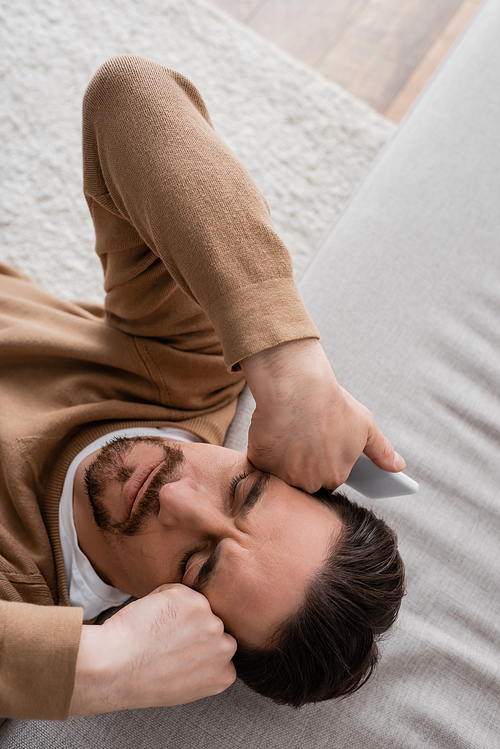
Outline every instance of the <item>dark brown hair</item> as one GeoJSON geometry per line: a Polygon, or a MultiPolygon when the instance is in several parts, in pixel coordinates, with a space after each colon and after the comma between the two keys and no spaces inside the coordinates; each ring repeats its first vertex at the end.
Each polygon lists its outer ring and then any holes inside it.
{"type": "Polygon", "coordinates": [[[322,490],[313,496],[327,504],[337,513],[343,524],[341,535],[332,546],[328,559],[311,581],[301,608],[278,628],[269,639],[269,647],[265,649],[251,648],[240,642],[233,660],[239,678],[255,691],[279,703],[299,707],[306,703],[346,696],[356,691],[368,680],[378,660],[377,639],[390,628],[396,619],[404,592],[404,565],[398,552],[396,534],[371,511],[349,500],[345,495],[322,490]]]}

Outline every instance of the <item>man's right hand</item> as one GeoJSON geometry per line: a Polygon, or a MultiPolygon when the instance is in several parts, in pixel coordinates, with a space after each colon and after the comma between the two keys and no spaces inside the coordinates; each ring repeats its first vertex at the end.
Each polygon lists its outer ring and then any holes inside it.
{"type": "Polygon", "coordinates": [[[207,598],[182,584],[162,585],[147,596],[128,605],[100,626],[84,625],[77,662],[76,679],[70,714],[82,716],[126,709],[182,704],[222,692],[234,682],[236,673],[231,660],[236,650],[236,640],[225,632],[223,622],[212,613],[207,598]]]}

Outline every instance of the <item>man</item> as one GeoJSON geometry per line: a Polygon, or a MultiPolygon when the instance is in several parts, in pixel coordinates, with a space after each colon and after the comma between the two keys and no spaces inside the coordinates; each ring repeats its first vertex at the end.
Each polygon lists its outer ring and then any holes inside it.
{"type": "Polygon", "coordinates": [[[238,640],[237,668],[248,684],[279,701],[295,704],[354,691],[368,675],[376,657],[375,637],[391,625],[401,600],[403,572],[393,536],[381,521],[341,499],[305,494],[341,485],[362,449],[386,471],[405,467],[366,409],[339,387],[293,281],[290,257],[272,228],[266,203],[242,166],[215,134],[199,92],[182,76],[139,57],[111,59],[93,78],[83,103],[84,189],[96,230],[96,246],[105,274],[106,307],[61,303],[8,267],[0,277],[1,310],[2,416],[0,431],[2,675],[0,679],[0,710],[5,717],[51,718],[189,701],[224,690],[236,677],[231,660],[238,640]],[[292,695],[289,684],[296,677],[276,654],[293,651],[297,630],[335,631],[322,657],[297,666],[304,686],[292,695]],[[220,448],[245,377],[256,400],[246,456],[220,448]],[[352,589],[352,557],[377,535],[377,554],[367,553],[356,571],[361,598],[351,601],[350,617],[346,591],[352,589]],[[99,627],[81,624],[131,596],[141,597],[99,627]],[[335,601],[319,605],[325,576],[338,587],[335,601]],[[339,629],[309,619],[316,601],[325,619],[331,613],[339,629]]]}

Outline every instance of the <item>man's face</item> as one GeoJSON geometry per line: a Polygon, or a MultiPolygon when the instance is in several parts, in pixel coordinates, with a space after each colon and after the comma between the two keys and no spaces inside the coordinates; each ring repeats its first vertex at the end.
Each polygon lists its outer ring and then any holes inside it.
{"type": "Polygon", "coordinates": [[[171,439],[139,437],[119,440],[93,453],[80,464],[75,478],[74,517],[80,546],[102,579],[134,597],[142,597],[164,583],[182,583],[206,595],[214,613],[222,619],[227,630],[239,640],[254,646],[262,645],[273,630],[300,607],[309,579],[323,565],[333,541],[341,533],[341,522],[333,510],[321,502],[271,475],[256,470],[243,453],[207,444],[179,442],[171,439]]]}

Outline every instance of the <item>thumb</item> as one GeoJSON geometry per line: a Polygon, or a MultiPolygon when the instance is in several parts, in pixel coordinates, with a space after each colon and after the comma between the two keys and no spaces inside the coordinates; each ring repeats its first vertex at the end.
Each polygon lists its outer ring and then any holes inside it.
{"type": "Polygon", "coordinates": [[[396,452],[388,439],[383,434],[377,426],[369,437],[365,446],[364,452],[377,466],[386,471],[391,472],[397,472],[401,471],[405,468],[406,464],[403,458],[396,452]]]}

